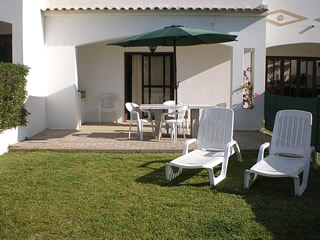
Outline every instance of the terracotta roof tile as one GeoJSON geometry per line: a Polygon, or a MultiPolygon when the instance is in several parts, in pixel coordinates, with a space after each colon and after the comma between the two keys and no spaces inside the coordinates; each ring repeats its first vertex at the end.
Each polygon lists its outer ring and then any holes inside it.
{"type": "Polygon", "coordinates": [[[48,11],[84,11],[105,10],[119,10],[117,11],[125,10],[129,11],[136,10],[171,10],[192,11],[204,11],[223,12],[260,12],[262,13],[268,11],[267,7],[261,6],[259,6],[255,8],[230,8],[218,7],[220,8],[212,7],[165,7],[167,6],[161,7],[154,6],[152,7],[113,7],[109,6],[110,7],[76,7],[64,8],[66,7],[60,8],[47,8],[43,10],[48,11]]]}

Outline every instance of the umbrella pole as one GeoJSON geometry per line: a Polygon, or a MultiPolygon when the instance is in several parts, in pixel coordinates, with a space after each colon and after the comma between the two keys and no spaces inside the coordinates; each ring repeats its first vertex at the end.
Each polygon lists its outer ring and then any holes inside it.
{"type": "Polygon", "coordinates": [[[176,106],[178,103],[178,87],[179,83],[178,85],[177,72],[177,68],[176,53],[176,42],[174,39],[174,47],[173,45],[174,49],[174,68],[175,76],[174,74],[175,78],[175,91],[176,95],[175,102],[176,106]]]}

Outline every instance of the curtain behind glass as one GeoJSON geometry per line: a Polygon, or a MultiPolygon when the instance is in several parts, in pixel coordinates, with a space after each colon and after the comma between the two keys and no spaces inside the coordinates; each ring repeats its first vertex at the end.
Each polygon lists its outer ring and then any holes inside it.
{"type": "Polygon", "coordinates": [[[140,105],[141,103],[142,105],[142,55],[133,55],[132,58],[132,102],[133,102],[140,105]]]}

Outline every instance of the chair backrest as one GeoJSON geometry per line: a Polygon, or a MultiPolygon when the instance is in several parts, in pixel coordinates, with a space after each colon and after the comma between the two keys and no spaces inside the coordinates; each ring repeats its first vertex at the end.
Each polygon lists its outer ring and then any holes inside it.
{"type": "Polygon", "coordinates": [[[270,150],[270,154],[282,154],[302,156],[306,156],[306,154],[310,148],[311,142],[312,120],[312,114],[309,112],[297,110],[283,110],[277,112],[275,120],[271,142],[270,150]]]}
{"type": "Polygon", "coordinates": [[[186,112],[188,108],[188,106],[181,106],[183,107],[179,107],[177,110],[178,114],[177,115],[177,122],[182,122],[185,117],[186,112]]]}
{"type": "Polygon", "coordinates": [[[99,98],[99,103],[101,108],[113,108],[115,107],[116,95],[112,93],[104,93],[106,94],[102,94],[99,98]]]}
{"type": "Polygon", "coordinates": [[[125,106],[128,111],[129,111],[130,115],[130,119],[133,120],[137,120],[139,117],[139,112],[138,114],[139,106],[139,105],[135,103],[130,102],[126,102],[128,103],[125,103],[125,106]],[[137,113],[133,113],[132,111],[137,111],[137,113]]]}
{"type": "MultiPolygon", "coordinates": [[[[170,101],[166,101],[162,104],[165,105],[170,106],[174,106],[175,105],[175,101],[173,100],[168,100],[170,101]]],[[[175,111],[174,109],[168,109],[168,113],[171,113],[175,111]]]]}
{"type": "Polygon", "coordinates": [[[203,110],[201,118],[200,123],[197,140],[197,149],[224,149],[228,142],[232,141],[233,137],[234,113],[232,109],[218,108],[209,108],[203,110]]]}
{"type": "Polygon", "coordinates": [[[169,100],[167,101],[166,101],[162,104],[165,105],[175,105],[175,101],[173,100],[169,100]]]}
{"type": "Polygon", "coordinates": [[[227,106],[227,103],[218,103],[220,104],[216,104],[215,107],[224,108],[228,107],[227,106]]]}

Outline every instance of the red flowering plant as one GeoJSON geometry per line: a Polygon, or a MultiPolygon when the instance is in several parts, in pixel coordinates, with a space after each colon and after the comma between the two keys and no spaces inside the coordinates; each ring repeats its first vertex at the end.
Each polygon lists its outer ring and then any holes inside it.
{"type": "Polygon", "coordinates": [[[259,97],[259,94],[257,93],[253,94],[253,85],[250,78],[252,71],[251,67],[248,67],[247,69],[243,71],[243,82],[242,87],[243,91],[242,92],[243,104],[243,108],[246,109],[251,109],[254,107],[253,103],[253,99],[255,99],[259,97]]]}

